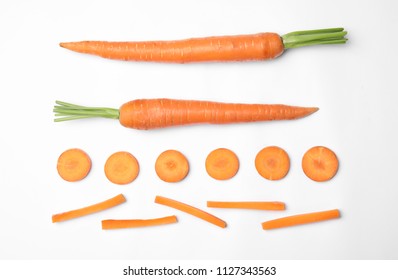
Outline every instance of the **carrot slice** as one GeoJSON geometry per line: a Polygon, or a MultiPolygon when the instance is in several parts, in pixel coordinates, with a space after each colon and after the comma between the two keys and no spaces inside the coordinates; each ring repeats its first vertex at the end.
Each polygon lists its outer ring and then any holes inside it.
{"type": "Polygon", "coordinates": [[[83,179],[87,176],[91,169],[91,160],[87,153],[80,149],[75,148],[69,149],[63,152],[59,157],[57,163],[57,171],[61,178],[67,181],[72,182],[79,181],[83,179]]]}
{"type": "Polygon", "coordinates": [[[126,201],[125,197],[121,194],[118,195],[112,198],[96,204],[81,208],[53,215],[52,218],[52,223],[61,222],[68,220],[81,217],[87,215],[102,211],[118,205],[125,202],[126,201]]]}
{"type": "Polygon", "coordinates": [[[218,208],[231,208],[246,209],[267,210],[285,210],[285,203],[281,202],[275,202],[253,201],[238,201],[240,202],[232,201],[207,201],[207,207],[218,208]]]}
{"type": "Polygon", "coordinates": [[[237,174],[239,167],[239,162],[238,158],[234,152],[228,149],[224,148],[220,148],[210,152],[206,159],[205,165],[207,173],[213,178],[219,180],[226,180],[231,178],[237,174]]]}
{"type": "Polygon", "coordinates": [[[131,228],[142,227],[153,226],[169,224],[178,222],[177,221],[177,217],[174,215],[170,216],[168,216],[159,218],[151,219],[140,219],[118,220],[103,220],[102,223],[102,229],[106,230],[107,229],[118,229],[131,228]]]}
{"type": "Polygon", "coordinates": [[[315,146],[308,150],[304,155],[302,159],[302,168],[307,177],[313,180],[318,182],[322,182],[327,181],[333,178],[338,171],[339,163],[338,159],[336,155],[333,151],[326,147],[320,146],[315,146]]]}
{"type": "Polygon", "coordinates": [[[157,174],[160,179],[166,182],[178,182],[184,179],[187,175],[189,171],[189,165],[188,161],[184,155],[180,152],[175,150],[168,150],[161,153],[157,159],[155,165],[155,170],[157,174]]]}
{"type": "Polygon", "coordinates": [[[222,228],[224,228],[227,226],[226,222],[215,216],[204,211],[187,204],[161,196],[156,196],[155,201],[155,203],[161,204],[167,206],[174,208],[189,214],[197,217],[222,228]]]}
{"type": "Polygon", "coordinates": [[[279,147],[275,146],[270,146],[261,150],[257,155],[255,159],[255,166],[259,174],[263,177],[269,180],[280,180],[286,176],[290,168],[290,160],[288,155],[285,150],[279,147]]]}
{"type": "Polygon", "coordinates": [[[333,210],[329,210],[325,211],[308,213],[304,214],[300,214],[292,216],[289,216],[273,220],[267,221],[262,223],[262,229],[267,230],[273,229],[298,225],[317,222],[338,218],[340,217],[340,212],[337,208],[333,210]]]}
{"type": "Polygon", "coordinates": [[[122,185],[130,183],[135,180],[139,173],[139,164],[137,160],[133,155],[129,153],[124,151],[113,153],[106,161],[104,169],[106,177],[113,183],[122,185]]]}

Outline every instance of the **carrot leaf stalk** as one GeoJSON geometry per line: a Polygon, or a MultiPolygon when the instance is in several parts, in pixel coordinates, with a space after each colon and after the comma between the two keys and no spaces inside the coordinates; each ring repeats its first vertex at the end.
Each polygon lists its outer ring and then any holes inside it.
{"type": "Polygon", "coordinates": [[[56,101],[56,104],[53,111],[56,117],[60,117],[55,119],[56,123],[57,122],[80,119],[87,118],[95,118],[100,117],[104,118],[117,119],[119,118],[119,109],[100,107],[87,107],[60,101],[56,101]]]}
{"type": "Polygon", "coordinates": [[[326,44],[344,44],[348,39],[344,38],[347,33],[343,28],[330,28],[328,29],[308,30],[291,32],[281,36],[283,43],[285,49],[295,48],[299,47],[315,45],[326,44]]]}

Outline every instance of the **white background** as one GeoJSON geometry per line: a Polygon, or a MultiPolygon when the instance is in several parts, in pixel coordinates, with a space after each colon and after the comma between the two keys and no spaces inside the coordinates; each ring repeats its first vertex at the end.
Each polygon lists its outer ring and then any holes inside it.
{"type": "Polygon", "coordinates": [[[349,259],[396,259],[398,255],[397,159],[398,154],[396,129],[398,123],[396,71],[397,60],[396,1],[272,1],[248,0],[186,1],[178,0],[156,1],[23,1],[0,2],[0,92],[1,96],[0,181],[0,259],[349,259]],[[57,46],[62,41],[95,40],[151,40],[254,33],[268,31],[284,34],[291,31],[341,26],[347,28],[349,41],[346,45],[320,46],[291,50],[274,61],[218,64],[214,63],[175,65],[113,61],[68,51],[57,46]],[[131,99],[156,97],[251,103],[281,103],[304,106],[317,106],[321,109],[315,114],[297,121],[219,126],[194,126],[151,131],[137,131],[126,129],[113,120],[87,120],[54,124],[52,109],[55,99],[83,105],[116,107],[131,99]],[[325,183],[314,183],[301,171],[301,157],[306,150],[315,145],[325,145],[334,150],[340,159],[340,170],[334,179],[325,183]],[[254,167],[254,158],[259,150],[271,144],[285,148],[291,159],[291,171],[285,179],[274,183],[259,177],[254,167]],[[112,152],[128,150],[139,160],[141,171],[137,180],[125,187],[108,182],[102,169],[106,159],[112,152]],[[93,167],[88,177],[79,183],[69,183],[61,180],[56,171],[56,161],[61,152],[74,146],[83,149],[91,156],[93,167]],[[188,177],[179,184],[167,184],[158,179],[153,168],[156,157],[165,149],[178,149],[188,157],[191,167],[188,177]],[[213,181],[205,172],[204,161],[209,151],[220,147],[230,148],[239,156],[241,166],[237,176],[226,182],[213,181]],[[341,209],[342,218],[334,221],[271,231],[261,230],[261,222],[277,217],[334,208],[341,209]],[[104,212],[59,224],[51,224],[51,215],[102,201],[120,193],[126,195],[127,203],[104,212]],[[206,200],[279,200],[287,203],[286,212],[272,212],[206,209],[206,200]],[[177,214],[180,223],[168,226],[112,231],[101,231],[101,219],[153,218],[177,214]],[[227,221],[229,227],[222,229],[183,213],[154,203],[155,195],[163,195],[205,209],[227,221]]]}

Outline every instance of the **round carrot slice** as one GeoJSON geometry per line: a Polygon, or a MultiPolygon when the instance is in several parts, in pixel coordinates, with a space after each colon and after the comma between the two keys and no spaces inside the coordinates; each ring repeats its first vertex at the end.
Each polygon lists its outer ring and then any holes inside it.
{"type": "Polygon", "coordinates": [[[285,150],[279,147],[275,146],[270,146],[261,150],[257,155],[255,159],[255,166],[259,174],[263,177],[269,180],[280,180],[286,176],[290,168],[290,160],[288,155],[285,150]]]}
{"type": "Polygon", "coordinates": [[[308,150],[304,155],[302,159],[302,168],[307,177],[315,181],[320,182],[327,181],[334,177],[337,172],[339,166],[339,162],[337,157],[335,153],[327,147],[319,146],[315,146],[308,150]]]}
{"type": "Polygon", "coordinates": [[[224,148],[220,148],[215,150],[214,150],[207,156],[205,164],[206,170],[209,175],[213,178],[219,180],[226,180],[231,178],[237,174],[239,167],[239,162],[238,158],[235,153],[228,149],[224,148]]]}
{"type": "Polygon", "coordinates": [[[139,173],[139,163],[133,155],[128,152],[122,151],[112,154],[106,161],[104,169],[106,177],[113,183],[121,185],[130,183],[135,180],[139,173]]]}
{"type": "Polygon", "coordinates": [[[167,150],[160,154],[156,161],[155,166],[155,170],[157,174],[160,179],[166,182],[178,182],[184,179],[187,175],[189,171],[189,165],[188,161],[184,155],[180,152],[175,150],[167,150]]]}
{"type": "Polygon", "coordinates": [[[57,170],[60,177],[67,181],[72,182],[79,181],[86,177],[91,169],[91,160],[87,153],[80,149],[74,148],[73,149],[69,149],[63,152],[59,157],[57,163],[57,170]]]}

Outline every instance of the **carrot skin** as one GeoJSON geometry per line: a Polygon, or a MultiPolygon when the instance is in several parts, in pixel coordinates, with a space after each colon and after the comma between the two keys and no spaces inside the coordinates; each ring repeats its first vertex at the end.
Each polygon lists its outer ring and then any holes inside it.
{"type": "Polygon", "coordinates": [[[223,36],[218,36],[168,41],[121,42],[93,41],[69,42],[60,43],[61,47],[77,52],[95,55],[110,59],[133,61],[168,62],[169,63],[182,63],[212,61],[216,61],[220,62],[231,61],[261,60],[272,59],[281,55],[284,50],[282,39],[277,33],[260,33],[258,34],[223,36]]]}
{"type": "Polygon", "coordinates": [[[102,211],[118,205],[125,202],[126,201],[125,197],[121,194],[118,195],[112,198],[96,204],[81,208],[53,215],[52,218],[52,223],[61,222],[68,220],[81,217],[87,215],[102,211]]]}
{"type": "Polygon", "coordinates": [[[266,210],[285,210],[285,203],[281,202],[273,202],[251,201],[237,202],[233,201],[207,201],[207,207],[218,208],[232,208],[245,209],[266,210]]]}
{"type": "Polygon", "coordinates": [[[151,219],[144,219],[146,220],[141,219],[119,220],[103,220],[102,223],[102,229],[106,230],[113,229],[122,229],[129,228],[144,227],[162,225],[174,223],[178,222],[177,221],[177,217],[174,215],[170,216],[168,216],[159,218],[151,219]]]}
{"type": "Polygon", "coordinates": [[[207,123],[212,124],[224,124],[250,122],[268,121],[277,120],[291,120],[301,118],[310,115],[319,109],[315,107],[303,107],[274,104],[251,104],[225,103],[206,101],[180,100],[168,99],[138,99],[126,103],[121,106],[119,110],[119,121],[124,127],[146,130],[183,125],[207,123]]]}
{"type": "Polygon", "coordinates": [[[156,203],[171,207],[184,212],[190,214],[206,221],[222,228],[224,228],[227,226],[226,222],[215,216],[204,211],[184,203],[168,198],[160,196],[156,196],[155,200],[155,204],[156,203]]]}
{"type": "Polygon", "coordinates": [[[279,228],[299,225],[317,222],[324,221],[332,219],[340,218],[340,212],[337,208],[332,210],[302,214],[295,215],[281,218],[268,221],[262,223],[262,229],[267,230],[279,228]]]}

